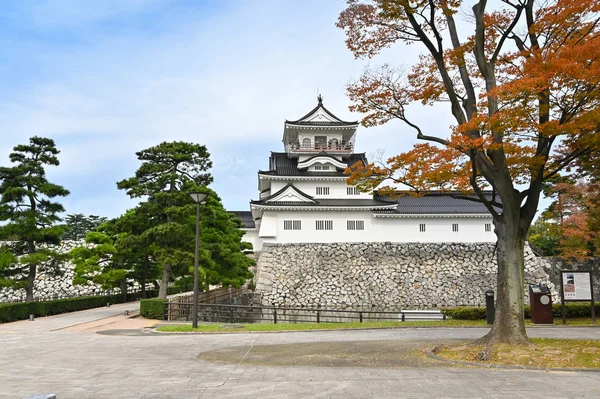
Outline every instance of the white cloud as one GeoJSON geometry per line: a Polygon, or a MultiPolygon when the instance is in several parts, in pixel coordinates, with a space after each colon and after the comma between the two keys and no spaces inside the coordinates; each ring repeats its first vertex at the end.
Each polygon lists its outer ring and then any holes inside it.
{"type": "MultiPolygon", "coordinates": [[[[83,46],[34,46],[41,51],[30,56],[44,62],[51,74],[19,83],[9,97],[0,100],[0,124],[3,128],[0,155],[4,160],[11,147],[33,135],[53,137],[62,149],[62,165],[51,174],[67,185],[85,178],[104,184],[107,177],[119,179],[133,174],[137,166],[134,152],[163,141],[184,140],[206,144],[213,155],[217,187],[226,205],[241,209],[255,196],[256,170],[267,166],[268,151],[280,151],[283,120],[299,118],[315,105],[317,88],[324,95],[326,107],[344,119],[353,120],[360,117],[349,113],[345,85],[358,76],[366,62],[355,60],[345,47],[343,32],[333,26],[344,3],[300,2],[276,2],[234,2],[236,7],[204,17],[168,13],[153,32],[134,30],[112,34],[108,30],[82,38],[83,46]],[[264,142],[266,147],[259,151],[253,145],[264,142]]],[[[104,2],[78,2],[62,0],[42,3],[34,9],[31,19],[44,27],[76,29],[105,21],[116,16],[136,19],[138,13],[161,7],[162,1],[104,2]]],[[[413,132],[398,122],[381,127],[359,131],[357,150],[369,152],[385,147],[390,155],[406,149],[415,141],[413,132]]],[[[111,217],[124,211],[124,194],[113,185],[95,188],[102,194],[77,192],[78,198],[69,200],[78,212],[103,213],[93,207],[100,207],[111,217]]],[[[434,129],[447,131],[449,120],[439,108],[415,107],[414,118],[434,129]]],[[[385,52],[376,62],[410,62],[415,56],[415,47],[398,46],[385,52]]]]}

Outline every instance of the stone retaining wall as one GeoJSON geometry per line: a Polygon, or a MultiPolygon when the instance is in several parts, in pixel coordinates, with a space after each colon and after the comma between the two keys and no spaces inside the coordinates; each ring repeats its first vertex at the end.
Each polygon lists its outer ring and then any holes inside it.
{"type": "MultiPolygon", "coordinates": [[[[93,295],[106,292],[98,285],[90,283],[86,285],[73,286],[74,270],[74,264],[69,261],[59,266],[60,275],[53,275],[38,271],[34,285],[34,298],[37,300],[50,300],[59,297],[73,297],[89,295],[93,295]]],[[[15,290],[11,288],[0,288],[0,303],[16,301],[25,299],[25,290],[21,289],[15,290]]],[[[56,249],[61,253],[66,253],[75,247],[84,244],[83,242],[73,241],[65,241],[56,249]]],[[[134,283],[132,289],[136,291],[140,284],[134,283]]],[[[120,293],[120,288],[109,291],[115,293],[120,293]]]]}
{"type": "MultiPolygon", "coordinates": [[[[345,243],[339,244],[280,244],[263,247],[257,266],[256,287],[262,294],[263,306],[316,306],[339,309],[349,308],[371,310],[430,309],[460,306],[485,306],[485,291],[490,288],[495,289],[497,269],[493,243],[457,243],[453,244],[409,243],[345,243]]],[[[535,256],[530,248],[526,246],[526,283],[544,282],[550,286],[555,300],[559,298],[556,288],[549,275],[551,264],[535,256]]],[[[526,291],[526,303],[530,303],[526,291]]]]}

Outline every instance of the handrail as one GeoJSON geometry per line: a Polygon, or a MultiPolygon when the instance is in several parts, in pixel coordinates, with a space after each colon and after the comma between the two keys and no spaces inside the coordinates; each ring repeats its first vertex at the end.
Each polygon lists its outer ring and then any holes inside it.
{"type": "MultiPolygon", "coordinates": [[[[400,310],[396,311],[382,310],[362,310],[334,309],[303,307],[287,307],[217,304],[200,303],[199,315],[201,320],[224,322],[254,322],[267,321],[275,323],[282,322],[290,322],[299,323],[308,322],[312,323],[352,321],[357,320],[362,324],[365,320],[392,321],[422,320],[427,319],[446,320],[446,314],[429,310],[420,311],[416,310],[400,310]]],[[[165,320],[172,320],[170,306],[175,304],[167,303],[165,307],[165,320]]],[[[186,320],[189,319],[189,313],[192,303],[176,303],[180,307],[187,308],[186,320]]]]}

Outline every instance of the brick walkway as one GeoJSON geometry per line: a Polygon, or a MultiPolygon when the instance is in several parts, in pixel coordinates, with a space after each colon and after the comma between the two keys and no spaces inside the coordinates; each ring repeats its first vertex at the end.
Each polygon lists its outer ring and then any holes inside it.
{"type": "MultiPolygon", "coordinates": [[[[289,344],[307,342],[332,342],[382,340],[417,340],[432,344],[447,339],[469,339],[483,336],[485,328],[420,329],[233,334],[187,335],[163,335],[141,334],[137,336],[106,335],[93,332],[105,329],[101,320],[113,327],[119,327],[128,321],[117,321],[124,310],[136,311],[138,304],[125,304],[81,312],[0,325],[0,398],[25,398],[36,393],[56,393],[58,399],[111,398],[249,398],[262,397],[285,398],[586,398],[600,398],[600,373],[513,371],[499,371],[475,368],[435,367],[358,368],[354,367],[273,367],[244,365],[243,362],[224,364],[198,360],[199,353],[217,349],[238,346],[289,344]]],[[[533,328],[528,331],[531,337],[562,337],[600,339],[600,328],[533,328]]]]}

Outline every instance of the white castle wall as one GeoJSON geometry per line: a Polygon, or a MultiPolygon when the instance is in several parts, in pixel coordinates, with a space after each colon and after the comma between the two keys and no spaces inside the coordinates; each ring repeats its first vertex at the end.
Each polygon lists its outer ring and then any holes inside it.
{"type": "MultiPolygon", "coordinates": [[[[330,243],[326,244],[285,244],[264,246],[257,265],[257,290],[262,293],[263,305],[286,306],[308,306],[339,309],[354,308],[378,310],[431,309],[464,305],[471,306],[485,306],[485,290],[492,288],[495,292],[497,269],[493,243],[330,243]]],[[[547,283],[551,289],[555,302],[559,298],[556,289],[549,276],[551,265],[535,255],[526,246],[526,283],[547,283]]],[[[526,290],[526,304],[530,303],[526,290]]]]}
{"type": "Polygon", "coordinates": [[[266,230],[275,237],[262,237],[264,243],[278,244],[289,243],[338,243],[383,242],[408,243],[413,242],[434,243],[438,242],[459,243],[496,242],[496,237],[492,227],[489,231],[485,231],[485,224],[492,224],[492,217],[441,217],[431,218],[423,217],[389,218],[373,217],[371,211],[265,211],[261,223],[260,237],[266,230]],[[302,220],[302,230],[284,230],[284,220],[302,220]],[[316,230],[316,220],[333,220],[333,230],[316,230]],[[347,230],[347,220],[364,220],[364,230],[347,230]],[[452,224],[459,224],[459,232],[452,232],[452,224]],[[420,231],[419,224],[425,224],[426,228],[425,233],[420,231]]]}

